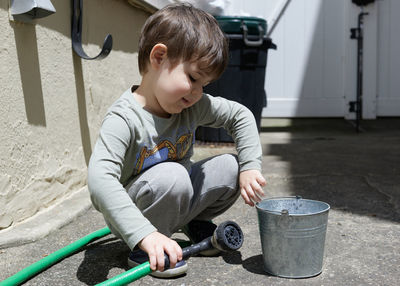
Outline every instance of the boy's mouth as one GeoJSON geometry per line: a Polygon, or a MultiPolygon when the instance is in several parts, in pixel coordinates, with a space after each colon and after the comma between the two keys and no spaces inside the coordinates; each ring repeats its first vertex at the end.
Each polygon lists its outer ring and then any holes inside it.
{"type": "Polygon", "coordinates": [[[183,97],[182,100],[186,105],[190,104],[190,101],[187,99],[183,97]]]}

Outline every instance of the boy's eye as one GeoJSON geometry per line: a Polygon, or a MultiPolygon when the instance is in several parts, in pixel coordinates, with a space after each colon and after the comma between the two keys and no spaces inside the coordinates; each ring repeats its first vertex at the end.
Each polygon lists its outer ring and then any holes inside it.
{"type": "Polygon", "coordinates": [[[190,81],[195,82],[197,80],[195,79],[194,79],[190,74],[189,77],[190,81]]]}

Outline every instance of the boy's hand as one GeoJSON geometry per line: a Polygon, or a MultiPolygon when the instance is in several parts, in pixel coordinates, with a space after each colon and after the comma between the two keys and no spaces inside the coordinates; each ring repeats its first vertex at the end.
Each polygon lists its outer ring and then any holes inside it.
{"type": "Polygon", "coordinates": [[[242,198],[244,199],[245,203],[251,206],[255,206],[255,202],[260,202],[262,197],[264,196],[264,192],[262,187],[266,185],[266,180],[258,170],[247,170],[240,173],[239,180],[239,184],[242,198]]]}
{"type": "Polygon", "coordinates": [[[170,268],[174,268],[178,261],[182,260],[182,250],[177,242],[158,232],[153,232],[141,240],[138,245],[140,248],[148,254],[150,262],[150,266],[153,271],[157,270],[162,271],[164,270],[164,252],[169,256],[170,264],[170,268]]]}

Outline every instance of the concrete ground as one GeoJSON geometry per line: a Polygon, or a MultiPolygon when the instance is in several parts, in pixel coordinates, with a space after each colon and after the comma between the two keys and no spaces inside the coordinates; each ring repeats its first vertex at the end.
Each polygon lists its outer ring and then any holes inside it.
{"type": "MultiPolygon", "coordinates": [[[[332,119],[263,120],[261,136],[263,147],[263,173],[269,184],[264,188],[268,197],[300,195],[304,198],[327,202],[331,205],[325,247],[325,255],[322,273],[315,277],[303,279],[289,279],[272,276],[263,272],[263,260],[260,242],[256,209],[249,207],[240,199],[224,214],[216,219],[216,223],[232,219],[240,225],[245,235],[244,245],[239,251],[213,258],[195,257],[188,260],[189,270],[184,277],[162,280],[146,276],[132,285],[399,285],[400,275],[400,118],[389,118],[362,122],[363,132],[356,133],[354,127],[346,120],[332,119]]],[[[127,270],[126,258],[130,250],[121,241],[110,235],[91,243],[80,251],[30,279],[25,285],[93,285],[127,270]]],[[[49,254],[86,235],[105,226],[101,215],[91,208],[86,209],[70,223],[31,243],[0,249],[0,281],[49,254]]],[[[232,151],[232,145],[199,145],[196,149],[195,158],[232,151]]],[[[26,233],[20,241],[28,241],[30,233],[26,233]]],[[[48,218],[55,216],[54,212],[47,214],[48,218]]],[[[63,209],[62,204],[56,208],[63,209]]],[[[185,238],[178,234],[177,238],[185,238]]]]}

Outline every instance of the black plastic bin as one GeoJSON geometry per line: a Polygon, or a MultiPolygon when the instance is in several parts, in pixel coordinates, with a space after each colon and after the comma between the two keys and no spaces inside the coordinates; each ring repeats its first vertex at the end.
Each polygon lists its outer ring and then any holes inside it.
{"type": "MultiPolygon", "coordinates": [[[[216,16],[217,21],[229,40],[229,61],[227,69],[219,79],[204,88],[204,92],[216,96],[220,96],[241,103],[250,109],[254,115],[259,129],[260,127],[262,109],[266,106],[267,101],[266,94],[264,87],[267,59],[267,54],[269,49],[276,49],[276,45],[272,43],[271,39],[266,37],[267,24],[265,20],[261,18],[251,17],[238,17],[216,16]]],[[[232,138],[227,133],[222,127],[218,129],[206,127],[199,127],[196,132],[196,139],[201,141],[210,142],[233,142],[232,138]]]]}

